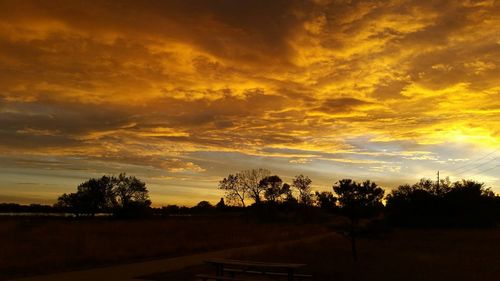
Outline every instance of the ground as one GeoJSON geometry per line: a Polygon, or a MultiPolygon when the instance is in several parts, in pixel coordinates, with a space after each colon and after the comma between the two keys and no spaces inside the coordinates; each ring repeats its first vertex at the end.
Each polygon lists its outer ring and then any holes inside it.
{"type": "MultiPolygon", "coordinates": [[[[314,274],[316,280],[333,280],[340,281],[345,280],[390,281],[434,280],[438,281],[451,280],[455,281],[462,280],[500,280],[500,268],[498,264],[500,257],[500,229],[484,229],[480,230],[460,229],[405,230],[401,229],[396,229],[380,238],[365,238],[358,240],[359,258],[356,263],[351,259],[350,245],[346,238],[341,235],[325,236],[319,239],[305,240],[291,244],[277,245],[273,247],[263,248],[260,252],[247,254],[242,253],[236,258],[254,260],[289,262],[309,264],[303,271],[314,274]]],[[[201,266],[190,268],[186,271],[168,272],[148,276],[148,280],[192,280],[191,276],[200,271],[214,271],[210,268],[201,266]]]]}
{"type": "MultiPolygon", "coordinates": [[[[197,273],[214,271],[209,267],[202,264],[203,259],[216,256],[255,260],[302,263],[309,264],[303,270],[314,275],[316,281],[327,280],[403,280],[407,281],[418,280],[500,280],[500,268],[496,265],[500,259],[500,229],[401,229],[389,228],[380,233],[361,238],[358,242],[359,262],[353,262],[349,242],[332,223],[260,223],[243,218],[205,218],[174,218],[144,221],[116,221],[102,220],[70,221],[66,220],[32,221],[7,220],[1,221],[0,233],[2,241],[0,255],[0,275],[3,280],[28,274],[35,274],[96,267],[103,268],[55,276],[82,276],[97,276],[106,272],[128,274],[143,280],[193,280],[192,276],[197,273]],[[230,248],[234,250],[213,251],[230,248]],[[104,267],[121,263],[113,267],[104,267]],[[166,259],[175,256],[183,257],[166,259]]],[[[58,280],[49,277],[31,280],[58,280]]],[[[110,280],[97,278],[92,280],[110,280]]]]}
{"type": "Polygon", "coordinates": [[[245,216],[227,217],[173,217],[143,220],[124,221],[106,218],[77,220],[73,219],[35,218],[1,218],[0,224],[0,280],[18,277],[78,269],[82,269],[171,257],[182,256],[222,249],[292,240],[328,232],[328,228],[320,224],[296,223],[260,223],[245,216]]]}

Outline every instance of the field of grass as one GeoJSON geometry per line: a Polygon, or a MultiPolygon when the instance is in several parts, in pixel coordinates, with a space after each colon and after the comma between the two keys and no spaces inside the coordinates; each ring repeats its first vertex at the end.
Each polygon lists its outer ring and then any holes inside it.
{"type": "MultiPolygon", "coordinates": [[[[366,239],[360,239],[358,244],[359,258],[357,264],[352,261],[350,245],[347,239],[340,235],[335,235],[325,238],[312,240],[268,248],[257,254],[247,255],[243,254],[235,257],[240,259],[279,262],[305,263],[309,265],[303,271],[314,275],[313,281],[402,281],[432,280],[441,281],[449,280],[456,281],[469,281],[500,280],[500,229],[465,230],[461,229],[435,230],[402,230],[398,229],[379,238],[366,239]]],[[[144,278],[159,281],[176,280],[192,280],[193,275],[200,272],[213,273],[214,269],[207,266],[200,265],[183,271],[158,274],[144,278]]]]}
{"type": "MultiPolygon", "coordinates": [[[[353,263],[349,241],[340,234],[332,233],[325,238],[310,238],[333,230],[324,224],[260,223],[240,217],[173,217],[173,218],[127,221],[100,219],[76,220],[72,219],[14,218],[3,218],[0,223],[0,280],[28,275],[100,266],[166,257],[187,255],[194,253],[251,245],[276,243],[276,245],[263,247],[261,251],[253,254],[238,253],[234,258],[265,261],[303,263],[309,264],[303,271],[314,274],[316,281],[364,280],[369,281],[412,280],[500,280],[500,229],[393,229],[375,238],[362,238],[358,240],[358,262],[353,263]],[[278,242],[300,240],[291,244],[278,242]]],[[[152,280],[191,280],[194,274],[214,269],[201,265],[178,272],[159,273],[144,278],[152,280]]]]}
{"type": "Polygon", "coordinates": [[[500,229],[464,230],[455,229],[451,230],[395,230],[382,238],[372,239],[360,239],[358,243],[359,258],[357,263],[352,262],[350,245],[346,238],[339,236],[335,238],[295,245],[292,250],[288,247],[272,249],[255,256],[241,256],[241,258],[248,259],[275,261],[301,262],[310,265],[306,270],[314,274],[317,280],[357,280],[376,281],[403,280],[407,281],[420,280],[451,280],[455,281],[462,280],[500,280],[500,229]]]}
{"type": "Polygon", "coordinates": [[[294,224],[260,223],[242,218],[207,217],[170,217],[172,218],[130,221],[123,221],[108,219],[90,219],[86,220],[33,218],[1,218],[0,223],[0,281],[14,277],[106,265],[173,256],[179,256],[199,252],[272,242],[292,240],[327,232],[327,227],[317,224],[294,224]]]}

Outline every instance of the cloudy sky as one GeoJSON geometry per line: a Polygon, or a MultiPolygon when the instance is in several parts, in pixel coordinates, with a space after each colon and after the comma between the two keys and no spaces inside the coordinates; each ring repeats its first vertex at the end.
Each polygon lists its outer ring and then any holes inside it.
{"type": "Polygon", "coordinates": [[[201,0],[157,1],[0,1],[0,202],[53,203],[62,192],[73,192],[78,184],[91,177],[126,172],[147,181],[154,205],[191,204],[206,199],[215,203],[223,194],[217,190],[217,181],[231,173],[250,168],[267,168],[287,181],[301,173],[310,176],[316,190],[330,190],[333,183],[342,178],[371,179],[388,189],[426,177],[434,179],[439,169],[442,177],[478,179],[500,193],[500,1],[422,1],[418,0],[344,1],[264,1],[201,0]]]}

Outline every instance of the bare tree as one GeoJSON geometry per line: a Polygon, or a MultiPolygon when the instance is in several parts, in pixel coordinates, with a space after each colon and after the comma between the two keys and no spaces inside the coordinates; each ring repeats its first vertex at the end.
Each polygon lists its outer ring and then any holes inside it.
{"type": "Polygon", "coordinates": [[[260,186],[260,181],[270,175],[270,171],[266,169],[262,169],[258,168],[260,169],[256,169],[246,170],[242,171],[236,175],[239,184],[243,186],[241,187],[248,192],[248,196],[253,199],[256,204],[260,204],[261,200],[261,194],[265,191],[266,187],[261,185],[260,186]]]}
{"type": "Polygon", "coordinates": [[[239,179],[238,175],[234,175],[230,174],[227,178],[225,178],[219,182],[219,189],[225,190],[226,194],[226,198],[227,198],[229,202],[236,203],[241,206],[245,207],[245,197],[248,191],[247,186],[242,184],[239,179]]]}
{"type": "Polygon", "coordinates": [[[311,205],[312,203],[312,198],[313,194],[311,192],[311,186],[312,180],[306,176],[302,175],[297,176],[293,179],[292,186],[296,188],[299,192],[299,202],[305,205],[311,205]]]}

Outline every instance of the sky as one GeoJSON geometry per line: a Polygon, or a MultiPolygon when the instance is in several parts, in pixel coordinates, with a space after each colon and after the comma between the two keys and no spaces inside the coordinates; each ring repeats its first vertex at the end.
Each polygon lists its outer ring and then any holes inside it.
{"type": "Polygon", "coordinates": [[[289,182],[295,175],[303,174],[312,178],[314,190],[331,190],[331,186],[341,178],[372,179],[387,190],[425,178],[448,177],[452,180],[475,178],[500,193],[500,1],[414,0],[346,1],[243,0],[115,1],[50,1],[0,0],[0,202],[52,204],[62,193],[75,191],[78,184],[92,177],[125,172],[146,181],[154,207],[170,204],[192,205],[201,200],[217,202],[224,194],[217,189],[218,181],[230,174],[246,169],[265,168],[289,182]]]}

